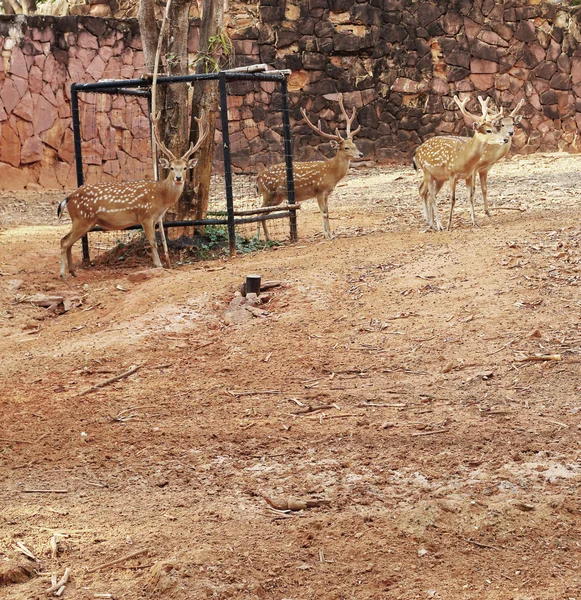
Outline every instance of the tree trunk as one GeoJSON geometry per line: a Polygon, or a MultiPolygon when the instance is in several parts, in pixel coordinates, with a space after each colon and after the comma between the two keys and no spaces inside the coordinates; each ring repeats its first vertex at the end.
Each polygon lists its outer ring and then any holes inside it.
{"type": "MultiPolygon", "coordinates": [[[[155,0],[139,0],[138,19],[144,55],[145,73],[149,75],[153,74],[154,70],[156,53],[160,31],[160,24],[157,22],[155,12],[155,0]]],[[[162,112],[161,122],[164,123],[165,117],[163,108],[165,103],[165,86],[157,86],[156,100],[157,110],[162,112]]]]}
{"type": "MultiPolygon", "coordinates": [[[[191,0],[172,0],[168,17],[169,23],[169,41],[167,51],[167,75],[172,76],[184,75],[188,73],[188,56],[187,47],[189,23],[188,19],[191,0]]],[[[168,142],[168,148],[177,156],[181,156],[187,151],[188,135],[188,84],[180,83],[167,86],[165,106],[166,114],[166,123],[165,138],[168,142]]]]}
{"type": "MultiPolygon", "coordinates": [[[[201,81],[196,83],[192,100],[192,117],[190,133],[190,142],[197,140],[198,132],[197,124],[193,117],[200,116],[202,109],[208,118],[209,133],[197,153],[198,163],[194,171],[193,175],[187,183],[186,191],[183,196],[188,203],[189,214],[193,213],[193,218],[197,220],[206,218],[209,203],[210,181],[213,161],[214,137],[216,114],[219,104],[218,85],[216,81],[201,81]],[[196,202],[192,202],[194,194],[196,202]]],[[[199,50],[200,54],[207,54],[209,50],[210,38],[222,32],[224,13],[224,0],[203,0],[203,8],[200,32],[199,50]]],[[[203,61],[198,61],[196,68],[196,73],[203,73],[208,71],[208,65],[203,61]]]]}
{"type": "Polygon", "coordinates": [[[22,14],[22,9],[19,3],[15,0],[2,0],[2,6],[4,11],[6,15],[22,14]]]}

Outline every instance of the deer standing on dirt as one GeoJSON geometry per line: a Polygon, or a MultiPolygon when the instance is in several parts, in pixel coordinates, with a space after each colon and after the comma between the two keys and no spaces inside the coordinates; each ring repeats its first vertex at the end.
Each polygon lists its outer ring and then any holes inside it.
{"type": "MultiPolygon", "coordinates": [[[[351,133],[351,126],[356,115],[356,111],[354,107],[350,118],[344,108],[342,96],[339,96],[339,103],[342,114],[347,122],[345,139],[340,134],[337,127],[335,134],[326,133],[321,128],[320,119],[316,127],[308,118],[305,111],[302,107],[301,112],[308,125],[316,132],[323,137],[331,140],[331,146],[337,150],[334,157],[325,161],[303,162],[293,164],[295,196],[296,203],[316,197],[322,217],[324,238],[331,239],[331,232],[329,223],[328,198],[338,184],[346,176],[351,159],[359,159],[364,156],[357,148],[352,138],[359,132],[360,127],[351,133]]],[[[262,207],[270,207],[279,205],[287,196],[286,165],[280,164],[271,167],[260,173],[257,180],[258,191],[262,198],[262,207]]],[[[266,222],[262,221],[265,237],[268,242],[269,238],[266,222]]],[[[257,237],[260,237],[260,224],[257,224],[257,237]]]]}
{"type": "Polygon", "coordinates": [[[413,158],[414,169],[423,169],[423,179],[419,188],[424,217],[432,229],[442,230],[437,210],[436,195],[445,183],[449,182],[451,190],[451,204],[447,230],[451,229],[453,211],[455,203],[457,181],[470,179],[471,183],[470,192],[470,209],[473,226],[478,227],[475,217],[473,204],[474,190],[474,172],[488,145],[499,145],[508,144],[509,140],[507,136],[500,131],[500,119],[490,119],[485,115],[481,122],[477,121],[473,123],[474,134],[472,138],[456,136],[440,136],[431,138],[422,144],[416,151],[413,158]]]}
{"type": "MultiPolygon", "coordinates": [[[[491,216],[488,204],[487,193],[488,193],[487,182],[488,173],[494,165],[508,154],[515,131],[515,126],[520,123],[522,116],[516,114],[521,108],[524,103],[524,98],[517,105],[507,116],[503,116],[503,107],[495,113],[491,113],[488,108],[490,118],[500,119],[500,132],[504,135],[508,137],[508,143],[501,145],[488,144],[475,170],[479,177],[482,191],[485,215],[491,216]]],[[[463,115],[473,119],[479,118],[465,110],[467,99],[461,102],[455,95],[454,99],[462,112],[463,115]]],[[[481,121],[485,120],[487,113],[487,107],[490,97],[485,100],[478,96],[482,111],[481,121]]],[[[472,186],[472,181],[469,179],[465,182],[468,187],[472,186]]]]}
{"type": "MultiPolygon", "coordinates": [[[[160,140],[158,130],[159,114],[152,119],[155,138],[160,149],[167,157],[159,158],[159,165],[169,170],[167,177],[159,181],[143,181],[97,184],[80,187],[60,203],[57,212],[59,218],[66,207],[72,220],[72,229],[61,239],[61,258],[60,277],[66,279],[65,258],[71,275],[75,276],[72,259],[72,247],[76,241],[86,234],[96,225],[105,230],[121,230],[134,225],[140,224],[151,247],[155,267],[162,267],[157,248],[155,233],[155,223],[162,220],[166,212],[179,198],[183,191],[186,171],[196,165],[198,159],[189,159],[198,149],[208,133],[204,113],[197,119],[200,133],[196,144],[191,144],[188,150],[181,158],[177,158],[160,140]]],[[[164,240],[163,225],[160,232],[164,240]]]]}

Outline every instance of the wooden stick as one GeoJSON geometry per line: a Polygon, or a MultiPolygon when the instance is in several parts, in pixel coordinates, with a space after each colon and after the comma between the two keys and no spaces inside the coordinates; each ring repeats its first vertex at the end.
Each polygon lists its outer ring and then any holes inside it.
{"type": "Polygon", "coordinates": [[[120,564],[132,558],[148,553],[149,551],[147,549],[143,550],[137,551],[128,555],[107,563],[102,564],[96,567],[94,567],[88,570],[87,573],[91,573],[120,564]]]}
{"type": "Polygon", "coordinates": [[[15,542],[20,551],[30,558],[36,561],[38,560],[36,556],[21,542],[17,541],[15,542]]]}
{"type": "Polygon", "coordinates": [[[269,213],[282,210],[300,210],[300,204],[287,204],[285,205],[278,205],[274,207],[268,207],[258,208],[243,210],[238,210],[234,211],[234,216],[239,216],[269,213]]]}
{"type": "Polygon", "coordinates": [[[234,397],[239,397],[244,396],[264,394],[282,394],[283,392],[279,390],[257,390],[253,391],[237,392],[230,390],[226,390],[226,393],[234,397]]]}
{"type": "Polygon", "coordinates": [[[367,402],[363,402],[358,405],[358,406],[363,407],[388,407],[392,408],[405,407],[408,405],[404,403],[394,403],[390,404],[386,403],[377,403],[367,402]]]}
{"type": "Polygon", "coordinates": [[[501,550],[501,548],[491,545],[484,544],[471,539],[472,538],[466,538],[466,541],[475,545],[482,548],[486,548],[498,550],[501,550]]]}
{"type": "Polygon", "coordinates": [[[75,397],[83,396],[105,386],[127,377],[131,375],[137,371],[142,365],[135,365],[126,371],[120,374],[110,378],[83,391],[77,394],[75,397]]]}
{"type": "Polygon", "coordinates": [[[536,354],[531,356],[527,356],[519,359],[514,359],[518,362],[523,362],[546,361],[561,361],[562,359],[561,354],[536,354]]]}
{"type": "Polygon", "coordinates": [[[306,406],[305,408],[295,412],[294,412],[290,414],[299,415],[306,414],[322,410],[332,409],[333,408],[337,408],[334,404],[331,404],[327,405],[323,405],[315,407],[310,406],[306,406]]]}
{"type": "Polygon", "coordinates": [[[68,490],[64,489],[25,489],[21,491],[23,492],[21,493],[68,493],[68,490]]]}
{"type": "Polygon", "coordinates": [[[522,212],[526,212],[526,208],[518,207],[506,207],[496,206],[492,208],[494,209],[492,210],[510,210],[522,212]]]}
{"type": "Polygon", "coordinates": [[[412,436],[424,436],[438,434],[443,433],[449,431],[448,427],[445,429],[438,430],[423,432],[417,432],[412,434],[412,436]]]}
{"type": "Polygon", "coordinates": [[[495,354],[501,351],[516,341],[516,338],[514,338],[509,341],[509,342],[498,349],[494,351],[487,354],[487,356],[490,356],[495,354]]]}
{"type": "Polygon", "coordinates": [[[333,415],[328,415],[324,414],[320,415],[320,419],[323,420],[334,419],[338,419],[350,417],[356,417],[361,416],[361,414],[353,413],[347,413],[349,414],[333,415]]]}
{"type": "Polygon", "coordinates": [[[51,593],[56,591],[60,588],[66,584],[69,578],[71,570],[70,567],[67,567],[64,573],[62,578],[55,584],[46,590],[46,593],[51,593]]]}

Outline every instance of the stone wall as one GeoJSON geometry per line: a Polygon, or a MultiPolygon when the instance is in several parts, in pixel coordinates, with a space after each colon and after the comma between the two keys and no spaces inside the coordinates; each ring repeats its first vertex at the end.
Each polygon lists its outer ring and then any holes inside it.
{"type": "MultiPolygon", "coordinates": [[[[107,21],[93,18],[63,17],[0,17],[0,46],[3,50],[0,62],[0,187],[16,189],[36,184],[48,188],[76,188],[70,94],[70,85],[74,82],[90,82],[105,78],[123,79],[139,76],[143,68],[143,56],[137,24],[133,21],[107,21]]],[[[83,150],[89,153],[100,145],[99,136],[108,131],[115,131],[125,138],[125,149],[116,157],[103,156],[99,161],[101,167],[117,174],[131,156],[139,156],[139,150],[135,143],[133,153],[130,145],[147,135],[140,123],[115,121],[115,107],[107,106],[107,119],[99,122],[97,127],[83,127],[83,150]]]]}
{"type": "MultiPolygon", "coordinates": [[[[289,84],[295,158],[308,159],[331,155],[330,146],[301,122],[300,107],[323,121],[331,132],[341,123],[335,96],[343,92],[347,108],[357,107],[361,130],[356,139],[367,160],[379,162],[408,161],[415,147],[431,135],[467,132],[453,101],[454,94],[491,95],[499,106],[511,107],[524,98],[522,127],[515,134],[514,151],[559,150],[577,152],[581,147],[581,51],[577,9],[559,3],[530,0],[443,0],[425,3],[408,0],[286,0],[260,0],[259,4],[248,3],[248,15],[238,13],[230,31],[236,51],[236,66],[260,62],[292,70],[289,84]]],[[[71,83],[140,76],[144,68],[137,21],[74,17],[0,17],[0,188],[39,184],[45,187],[75,187],[69,90],[71,83]]],[[[129,112],[130,100],[119,98],[114,103],[99,99],[97,106],[86,106],[87,113],[97,115],[93,125],[83,127],[83,148],[95,178],[114,179],[131,169],[149,171],[146,111],[129,112]],[[112,138],[120,148],[114,151],[107,149],[112,138]]],[[[243,82],[231,88],[237,95],[230,100],[231,136],[235,167],[255,171],[277,159],[276,149],[280,147],[280,119],[272,115],[281,107],[276,85],[243,82]]],[[[191,21],[189,52],[196,52],[198,21],[191,21]]],[[[476,110],[475,99],[468,107],[476,110]]]]}
{"type": "MultiPolygon", "coordinates": [[[[297,91],[292,102],[325,119],[334,127],[333,115],[339,113],[331,100],[333,92],[344,92],[346,105],[358,107],[358,120],[362,127],[357,143],[368,159],[381,162],[389,160],[407,161],[416,146],[433,134],[468,133],[453,100],[454,94],[492,96],[498,106],[513,107],[523,98],[523,122],[514,139],[514,151],[529,153],[538,150],[562,150],[576,152],[581,149],[581,56],[579,22],[579,7],[570,7],[565,3],[533,0],[443,0],[432,2],[414,2],[410,0],[312,0],[295,4],[277,0],[261,0],[260,13],[262,19],[256,37],[261,59],[293,70],[290,87],[297,91]]],[[[316,143],[311,132],[303,126],[297,129],[299,148],[316,143]]],[[[475,99],[467,106],[475,111],[478,105],[475,99]]]]}

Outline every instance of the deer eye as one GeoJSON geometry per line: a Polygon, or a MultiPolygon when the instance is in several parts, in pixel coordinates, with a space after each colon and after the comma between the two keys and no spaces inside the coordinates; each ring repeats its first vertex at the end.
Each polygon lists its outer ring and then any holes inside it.
{"type": "Polygon", "coordinates": [[[486,133],[490,133],[488,134],[492,133],[492,130],[491,129],[487,129],[486,132],[486,133]]]}

